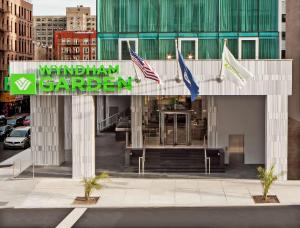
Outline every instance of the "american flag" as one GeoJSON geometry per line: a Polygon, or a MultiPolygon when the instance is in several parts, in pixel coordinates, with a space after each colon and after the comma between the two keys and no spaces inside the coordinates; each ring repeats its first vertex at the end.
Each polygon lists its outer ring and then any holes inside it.
{"type": "Polygon", "coordinates": [[[130,48],[129,50],[131,58],[131,59],[140,69],[146,78],[156,81],[159,85],[161,82],[159,75],[153,70],[153,69],[144,59],[139,56],[130,48]]]}

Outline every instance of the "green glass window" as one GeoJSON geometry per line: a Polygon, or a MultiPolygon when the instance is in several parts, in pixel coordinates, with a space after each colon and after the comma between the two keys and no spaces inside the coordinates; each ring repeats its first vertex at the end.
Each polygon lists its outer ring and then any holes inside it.
{"type": "Polygon", "coordinates": [[[204,0],[199,0],[199,6],[198,4],[199,9],[197,17],[193,18],[193,23],[197,22],[199,24],[198,31],[203,32],[217,32],[219,24],[218,19],[218,11],[219,7],[218,4],[218,0],[208,0],[210,1],[204,0]],[[198,20],[194,19],[198,18],[198,20]]]}
{"type": "Polygon", "coordinates": [[[99,13],[97,26],[98,24],[98,32],[114,33],[119,31],[119,0],[99,0],[98,3],[98,11],[99,13]]]}
{"type": "Polygon", "coordinates": [[[259,30],[262,31],[278,31],[278,0],[260,0],[259,3],[259,30]]]}
{"type": "Polygon", "coordinates": [[[116,39],[99,39],[98,42],[99,45],[98,50],[98,54],[99,60],[117,60],[118,58],[118,40],[116,39]]]}
{"type": "Polygon", "coordinates": [[[159,49],[158,44],[158,40],[156,39],[140,39],[139,42],[139,54],[142,58],[147,59],[153,60],[158,59],[158,55],[159,55],[158,51],[159,49]]]}
{"type": "Polygon", "coordinates": [[[120,19],[119,26],[120,26],[119,31],[122,32],[138,32],[139,14],[139,0],[119,0],[119,21],[120,19]]]}
{"type": "Polygon", "coordinates": [[[258,27],[258,1],[256,0],[240,0],[239,2],[240,14],[240,31],[243,32],[248,32],[257,31],[258,27]]]}
{"type": "Polygon", "coordinates": [[[178,31],[181,32],[187,32],[198,31],[198,26],[197,24],[198,20],[194,20],[198,17],[199,13],[198,11],[199,5],[199,0],[179,0],[178,3],[178,31]]]}
{"type": "Polygon", "coordinates": [[[240,0],[219,0],[220,2],[220,7],[219,5],[220,13],[220,31],[224,32],[228,31],[233,32],[238,31],[238,1],[240,0]]]}
{"type": "Polygon", "coordinates": [[[242,59],[255,59],[256,42],[253,40],[246,40],[242,41],[242,59]]]}
{"type": "Polygon", "coordinates": [[[162,39],[160,40],[159,41],[159,59],[164,60],[169,56],[173,59],[177,58],[176,57],[175,39],[162,39]]]}
{"type": "Polygon", "coordinates": [[[217,39],[200,39],[199,42],[199,52],[198,50],[199,55],[199,59],[218,59],[219,57],[219,40],[217,39]]]}
{"type": "Polygon", "coordinates": [[[182,56],[186,59],[195,59],[196,52],[195,54],[196,42],[194,41],[184,40],[182,41],[181,42],[181,52],[182,56]]]}
{"type": "Polygon", "coordinates": [[[159,7],[159,0],[141,0],[139,1],[140,15],[140,32],[156,32],[158,31],[158,27],[159,7]]]}
{"type": "Polygon", "coordinates": [[[259,44],[259,58],[262,59],[278,59],[279,57],[279,43],[278,38],[274,39],[260,39],[259,44]]]}
{"type": "Polygon", "coordinates": [[[160,31],[163,32],[176,32],[177,30],[178,17],[177,12],[177,0],[160,0],[160,31]]]}

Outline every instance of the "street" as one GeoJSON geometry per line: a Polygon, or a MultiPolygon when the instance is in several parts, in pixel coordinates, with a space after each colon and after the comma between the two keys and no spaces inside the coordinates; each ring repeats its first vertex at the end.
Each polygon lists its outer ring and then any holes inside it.
{"type": "Polygon", "coordinates": [[[0,142],[0,162],[2,162],[11,157],[19,153],[25,149],[4,149],[3,146],[3,142],[0,142]]]}
{"type": "MultiPolygon", "coordinates": [[[[289,228],[300,228],[300,206],[279,206],[277,207],[269,206],[259,207],[218,207],[196,208],[126,208],[106,209],[92,208],[88,209],[74,226],[78,228],[98,227],[105,228],[111,228],[115,227],[122,228],[128,227],[133,228],[150,228],[154,227],[175,228],[203,227],[207,228],[212,227],[229,228],[241,228],[245,227],[258,228],[260,227],[269,228],[267,227],[278,228],[284,227],[289,228]]],[[[0,211],[0,227],[55,227],[72,210],[70,209],[4,209],[0,211]]]]}

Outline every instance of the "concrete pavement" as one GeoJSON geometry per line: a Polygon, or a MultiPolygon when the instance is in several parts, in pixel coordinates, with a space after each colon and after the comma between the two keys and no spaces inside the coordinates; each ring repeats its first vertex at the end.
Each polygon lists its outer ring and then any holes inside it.
{"type": "MultiPolygon", "coordinates": [[[[96,205],[91,205],[86,207],[112,208],[127,207],[195,207],[218,206],[255,206],[251,196],[261,194],[261,186],[259,181],[253,180],[221,179],[151,179],[121,178],[113,178],[103,182],[104,187],[100,190],[93,193],[96,196],[100,196],[100,199],[96,205]]],[[[0,181],[0,202],[9,202],[6,206],[18,208],[66,208],[83,207],[72,204],[76,196],[83,196],[83,188],[80,180],[66,179],[44,178],[35,180],[29,179],[0,181]]],[[[280,205],[300,205],[300,181],[288,181],[286,182],[277,182],[271,189],[270,194],[276,194],[281,202],[280,205]]]]}

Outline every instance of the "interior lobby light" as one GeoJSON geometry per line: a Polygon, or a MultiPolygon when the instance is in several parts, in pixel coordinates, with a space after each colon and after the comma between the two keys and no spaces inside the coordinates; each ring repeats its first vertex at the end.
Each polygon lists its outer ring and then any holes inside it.
{"type": "Polygon", "coordinates": [[[189,54],[188,57],[188,59],[193,59],[193,55],[191,54],[189,54]]]}
{"type": "Polygon", "coordinates": [[[168,61],[169,60],[173,59],[172,58],[172,57],[169,53],[167,56],[168,61]]]}

